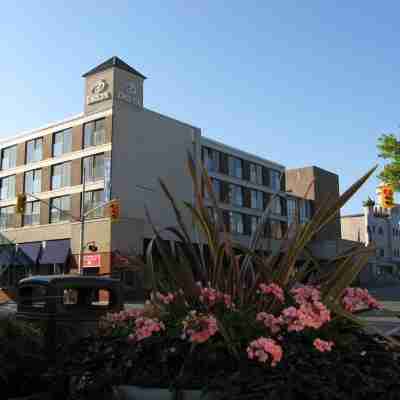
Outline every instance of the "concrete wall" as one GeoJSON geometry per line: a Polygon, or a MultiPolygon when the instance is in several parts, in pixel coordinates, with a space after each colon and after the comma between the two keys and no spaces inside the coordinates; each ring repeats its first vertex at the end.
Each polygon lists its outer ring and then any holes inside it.
{"type": "Polygon", "coordinates": [[[184,201],[193,202],[193,193],[192,182],[187,169],[187,151],[198,152],[193,143],[198,141],[200,131],[196,128],[148,110],[123,102],[118,102],[114,111],[111,177],[112,175],[112,197],[119,197],[121,206],[121,221],[112,225],[112,248],[122,248],[141,247],[141,243],[133,244],[141,237],[150,237],[152,233],[150,228],[146,221],[144,209],[145,204],[149,210],[154,223],[160,228],[176,224],[176,219],[169,202],[161,189],[158,178],[162,178],[170,191],[180,204],[184,201]]]}
{"type": "MultiPolygon", "coordinates": [[[[314,201],[314,206],[315,210],[329,202],[339,198],[339,180],[338,175],[314,166],[302,168],[286,170],[286,190],[291,192],[295,196],[306,198],[314,201]]],[[[330,223],[317,235],[316,240],[337,240],[341,238],[340,215],[340,211],[338,216],[330,223]]]]}
{"type": "Polygon", "coordinates": [[[367,238],[366,235],[366,230],[365,219],[363,214],[359,215],[353,216],[343,216],[341,219],[341,226],[342,238],[348,240],[366,243],[367,238]]]}

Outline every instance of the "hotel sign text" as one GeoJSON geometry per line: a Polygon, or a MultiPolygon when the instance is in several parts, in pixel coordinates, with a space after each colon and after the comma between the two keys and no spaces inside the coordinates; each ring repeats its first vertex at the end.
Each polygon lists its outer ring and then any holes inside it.
{"type": "Polygon", "coordinates": [[[102,79],[103,80],[100,80],[96,81],[91,89],[91,93],[87,98],[87,103],[88,105],[111,99],[111,94],[107,89],[108,85],[106,81],[102,79]]]}

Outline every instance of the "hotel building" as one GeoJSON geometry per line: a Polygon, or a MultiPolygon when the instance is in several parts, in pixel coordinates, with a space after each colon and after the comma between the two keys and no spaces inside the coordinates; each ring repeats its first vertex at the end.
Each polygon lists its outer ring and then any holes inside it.
{"type": "MultiPolygon", "coordinates": [[[[315,167],[286,171],[284,166],[204,137],[199,128],[145,108],[143,102],[145,76],[118,58],[113,57],[84,74],[84,111],[79,115],[0,141],[0,232],[4,248],[15,243],[17,251],[30,259],[35,266],[35,273],[65,272],[78,269],[81,249],[84,254],[81,264],[83,273],[107,273],[113,270],[115,250],[127,255],[134,251],[140,255],[153,232],[145,216],[146,204],[156,225],[161,228],[176,223],[173,212],[159,185],[158,178],[162,178],[177,200],[194,202],[193,185],[187,169],[187,151],[191,152],[199,166],[202,161],[208,170],[230,234],[240,241],[247,241],[273,194],[277,194],[265,232],[270,250],[275,251],[290,222],[298,215],[302,224],[310,218],[314,209],[322,203],[322,194],[329,190],[334,197],[339,195],[338,176],[315,167]],[[88,211],[113,198],[119,198],[121,214],[117,222],[111,222],[101,206],[87,215],[88,211]],[[25,192],[28,197],[25,215],[15,214],[16,195],[25,192]],[[313,181],[313,188],[304,199],[307,186],[313,181]],[[82,240],[82,212],[86,214],[82,240]],[[89,244],[95,245],[96,251],[89,251],[89,244]]],[[[340,239],[340,223],[338,219],[327,228],[321,240],[336,241],[340,239]]],[[[8,253],[0,251],[0,268],[4,271],[19,262],[8,253]]]]}

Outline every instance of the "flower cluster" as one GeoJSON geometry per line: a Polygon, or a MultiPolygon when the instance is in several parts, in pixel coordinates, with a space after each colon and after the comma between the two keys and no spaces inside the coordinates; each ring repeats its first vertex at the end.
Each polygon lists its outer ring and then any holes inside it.
{"type": "Polygon", "coordinates": [[[276,317],[273,315],[265,312],[261,312],[256,315],[256,320],[258,321],[262,321],[265,326],[270,330],[272,334],[276,334],[281,330],[281,326],[283,323],[283,319],[280,317],[276,317]]]}
{"type": "Polygon", "coordinates": [[[381,308],[381,306],[378,302],[374,297],[370,295],[367,289],[357,288],[346,288],[342,298],[342,302],[344,309],[350,312],[353,312],[365,309],[381,308]]]}
{"type": "Polygon", "coordinates": [[[160,330],[165,330],[165,325],[156,318],[138,317],[135,321],[134,325],[135,327],[134,332],[128,336],[129,340],[140,341],[151,336],[155,333],[162,331],[160,330]]]}
{"type": "Polygon", "coordinates": [[[327,352],[331,351],[332,347],[334,346],[334,342],[330,341],[325,341],[318,338],[314,340],[313,345],[318,351],[323,352],[327,352]]]}
{"type": "Polygon", "coordinates": [[[197,313],[196,311],[191,311],[187,317],[182,321],[183,327],[183,333],[182,338],[186,339],[187,338],[194,343],[203,343],[207,341],[210,337],[215,335],[218,330],[217,321],[215,317],[211,315],[197,313]]]}
{"type": "Polygon", "coordinates": [[[200,283],[197,284],[200,286],[200,294],[199,299],[202,303],[208,305],[206,306],[212,307],[216,305],[218,303],[224,303],[227,308],[232,308],[233,304],[231,296],[211,287],[202,287],[200,283]]]}
{"type": "Polygon", "coordinates": [[[274,283],[267,285],[265,283],[261,283],[259,286],[260,292],[264,294],[271,294],[282,303],[284,302],[284,295],[283,291],[281,287],[274,283]]]}
{"type": "Polygon", "coordinates": [[[283,310],[282,315],[282,319],[287,325],[288,331],[301,331],[306,328],[319,329],[326,323],[330,321],[331,317],[330,312],[324,304],[320,301],[321,297],[319,290],[315,288],[307,286],[297,288],[290,290],[297,304],[297,307],[292,306],[283,310]]]}
{"type": "Polygon", "coordinates": [[[261,337],[251,342],[247,348],[247,353],[249,358],[258,360],[260,362],[264,363],[270,360],[271,362],[271,366],[274,367],[282,358],[283,352],[281,346],[277,344],[274,340],[269,338],[261,337]]]}
{"type": "Polygon", "coordinates": [[[177,294],[168,292],[167,294],[163,294],[159,292],[156,292],[151,294],[152,298],[154,298],[164,304],[167,305],[171,304],[172,302],[176,300],[177,294]]]}

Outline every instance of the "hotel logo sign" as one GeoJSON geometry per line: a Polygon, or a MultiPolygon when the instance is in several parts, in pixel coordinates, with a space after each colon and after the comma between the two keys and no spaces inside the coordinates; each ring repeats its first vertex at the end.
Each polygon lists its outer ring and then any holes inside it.
{"type": "Polygon", "coordinates": [[[107,90],[108,86],[107,82],[105,80],[101,79],[101,80],[96,81],[91,88],[90,91],[91,95],[87,96],[87,103],[88,105],[96,103],[103,101],[108,100],[111,98],[111,93],[107,90]]]}
{"type": "Polygon", "coordinates": [[[139,92],[136,81],[130,81],[126,83],[125,84],[121,90],[119,91],[117,96],[118,100],[121,100],[127,103],[132,104],[138,106],[140,106],[139,96],[139,92]]]}

